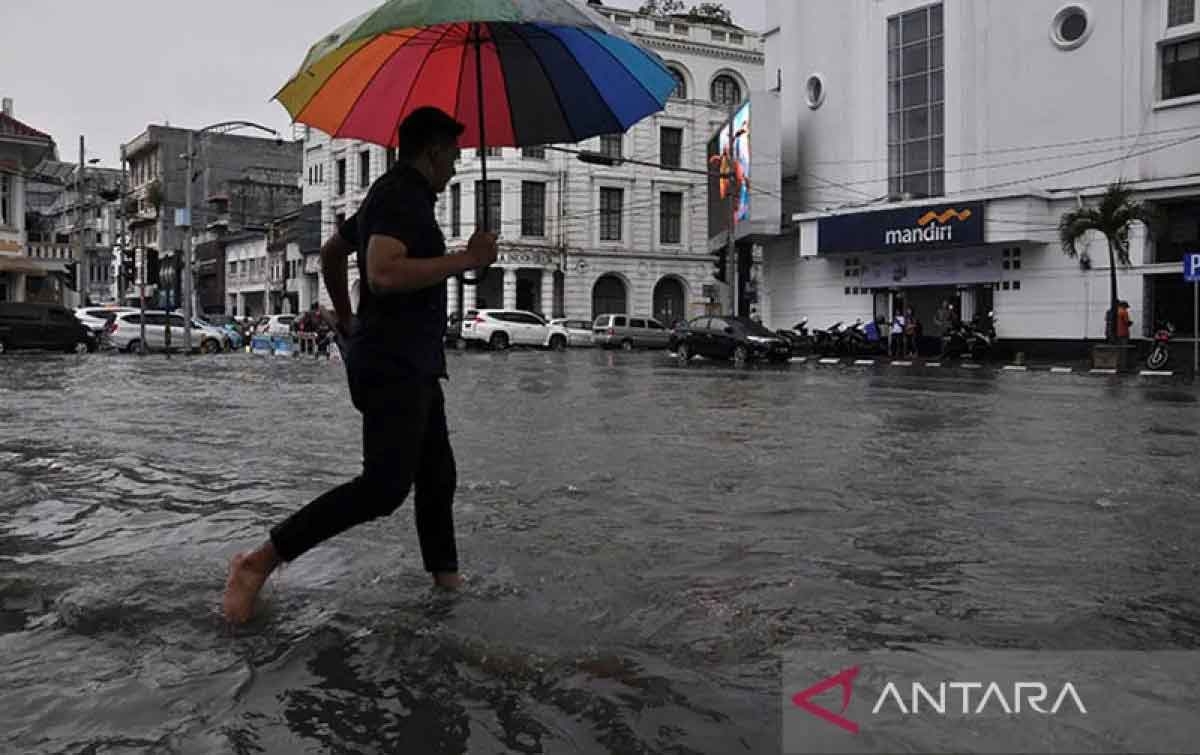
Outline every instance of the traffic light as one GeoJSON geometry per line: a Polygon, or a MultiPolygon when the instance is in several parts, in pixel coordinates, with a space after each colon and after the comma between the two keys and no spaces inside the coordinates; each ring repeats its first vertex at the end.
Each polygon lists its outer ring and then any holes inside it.
{"type": "Polygon", "coordinates": [[[120,251],[121,278],[128,284],[132,284],[136,283],[136,251],[131,248],[125,248],[120,251]]]}
{"type": "Polygon", "coordinates": [[[78,286],[78,279],[79,261],[69,261],[63,264],[66,270],[66,274],[64,282],[67,288],[73,290],[77,290],[78,286]]]}
{"type": "Polygon", "coordinates": [[[715,259],[713,265],[713,277],[718,281],[722,283],[727,283],[727,271],[728,249],[724,247],[715,253],[715,259]]]}
{"type": "Polygon", "coordinates": [[[160,263],[158,250],[154,249],[145,249],[144,272],[145,282],[149,285],[157,285],[160,280],[160,263]]]}

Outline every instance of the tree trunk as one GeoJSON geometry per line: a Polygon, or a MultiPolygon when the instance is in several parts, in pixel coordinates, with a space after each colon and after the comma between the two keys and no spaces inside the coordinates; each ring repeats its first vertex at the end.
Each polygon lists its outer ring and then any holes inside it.
{"type": "Polygon", "coordinates": [[[1110,322],[1109,326],[1110,334],[1109,343],[1114,344],[1118,342],[1117,323],[1118,325],[1118,301],[1117,274],[1116,268],[1117,262],[1114,248],[1111,240],[1108,240],[1108,247],[1110,262],[1110,294],[1111,298],[1110,311],[1110,322]]]}

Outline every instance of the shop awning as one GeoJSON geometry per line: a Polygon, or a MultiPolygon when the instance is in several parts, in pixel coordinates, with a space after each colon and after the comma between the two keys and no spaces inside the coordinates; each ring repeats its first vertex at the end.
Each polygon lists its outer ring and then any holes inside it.
{"type": "Polygon", "coordinates": [[[40,277],[54,273],[67,273],[65,265],[61,262],[38,260],[22,256],[0,256],[0,273],[23,273],[40,277]]]}

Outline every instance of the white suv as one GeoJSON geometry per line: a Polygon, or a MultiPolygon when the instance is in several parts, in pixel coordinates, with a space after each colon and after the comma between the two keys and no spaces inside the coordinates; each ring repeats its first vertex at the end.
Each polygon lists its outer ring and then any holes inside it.
{"type": "MultiPolygon", "coordinates": [[[[169,321],[171,331],[171,350],[182,350],[184,343],[184,316],[178,313],[151,310],[145,313],[145,330],[147,351],[163,351],[166,346],[166,330],[169,321]]],[[[142,315],[136,311],[118,313],[107,325],[103,338],[107,345],[121,351],[135,352],[141,349],[142,315]]],[[[193,348],[206,353],[215,353],[225,349],[226,337],[219,329],[193,321],[193,348]]]]}
{"type": "Polygon", "coordinates": [[[495,350],[502,350],[512,346],[522,345],[565,350],[570,339],[564,327],[549,324],[535,313],[517,310],[478,310],[462,322],[462,338],[469,342],[483,343],[495,350]]]}

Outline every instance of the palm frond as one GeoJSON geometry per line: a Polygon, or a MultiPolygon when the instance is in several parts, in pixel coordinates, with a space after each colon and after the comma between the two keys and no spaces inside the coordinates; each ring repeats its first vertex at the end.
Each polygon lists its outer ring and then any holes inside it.
{"type": "Polygon", "coordinates": [[[1084,207],[1064,214],[1060,220],[1058,228],[1060,243],[1064,252],[1070,257],[1075,258],[1078,254],[1077,242],[1090,231],[1104,232],[1102,218],[1096,208],[1084,207]]]}

